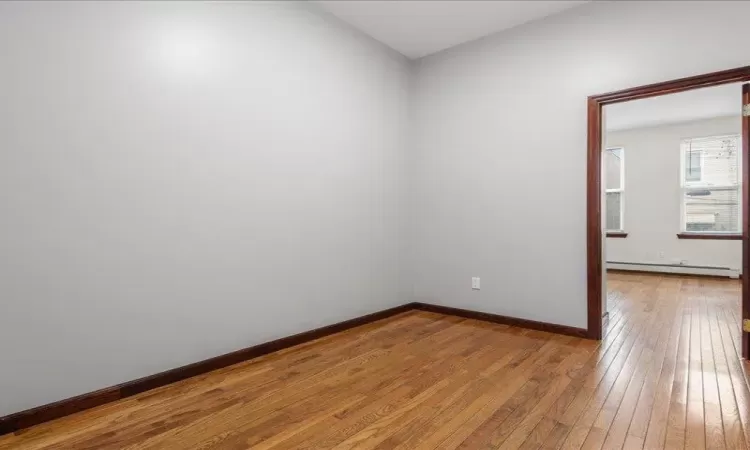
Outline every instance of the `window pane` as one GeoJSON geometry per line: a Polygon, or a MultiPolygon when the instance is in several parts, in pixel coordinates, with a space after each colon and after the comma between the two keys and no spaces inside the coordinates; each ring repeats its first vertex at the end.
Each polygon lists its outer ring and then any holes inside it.
{"type": "Polygon", "coordinates": [[[739,218],[739,189],[699,189],[693,188],[685,190],[685,195],[686,231],[729,232],[739,232],[738,222],[739,218]]]}
{"type": "Polygon", "coordinates": [[[689,151],[686,157],[685,162],[685,180],[694,182],[701,181],[701,175],[702,171],[701,164],[701,151],[689,151]]]}
{"type": "Polygon", "coordinates": [[[611,192],[606,194],[606,230],[621,230],[621,200],[622,192],[611,192]]]}
{"type": "Polygon", "coordinates": [[[738,175],[739,171],[739,135],[690,139],[684,140],[682,146],[684,153],[684,163],[685,167],[684,180],[692,185],[711,186],[726,186],[737,185],[739,181],[738,175]]]}
{"type": "Polygon", "coordinates": [[[609,149],[605,152],[606,182],[606,189],[622,189],[621,177],[622,155],[622,149],[609,149]]]}

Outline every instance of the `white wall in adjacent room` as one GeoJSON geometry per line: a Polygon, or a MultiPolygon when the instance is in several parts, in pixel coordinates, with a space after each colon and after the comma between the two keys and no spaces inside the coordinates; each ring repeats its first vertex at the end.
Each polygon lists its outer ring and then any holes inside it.
{"type": "Polygon", "coordinates": [[[586,327],[586,96],[647,84],[743,66],[750,63],[750,48],[738,36],[750,14],[750,2],[596,2],[418,60],[415,100],[415,169],[413,173],[415,226],[414,296],[416,300],[572,326],[586,327]],[[472,276],[481,276],[481,292],[470,289],[472,276]]]}
{"type": "Polygon", "coordinates": [[[403,251],[405,167],[409,67],[406,59],[313,6],[294,2],[1,2],[0,7],[0,389],[0,416],[134,379],[252,345],[406,303],[411,281],[400,279],[403,251]]]}
{"type": "Polygon", "coordinates": [[[683,139],[688,138],[741,134],[741,116],[733,116],[673,124],[606,132],[605,137],[607,147],[621,147],[625,149],[624,231],[628,233],[627,238],[607,238],[607,261],[659,264],[680,264],[700,266],[725,267],[740,271],[742,257],[741,240],[706,240],[678,239],[676,235],[681,231],[681,212],[682,190],[680,186],[680,144],[683,139]]]}

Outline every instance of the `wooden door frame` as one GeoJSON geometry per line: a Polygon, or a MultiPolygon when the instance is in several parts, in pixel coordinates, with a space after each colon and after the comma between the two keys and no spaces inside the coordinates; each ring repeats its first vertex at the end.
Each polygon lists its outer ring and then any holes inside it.
{"type": "MultiPolygon", "coordinates": [[[[588,97],[587,201],[587,303],[588,319],[587,323],[588,337],[592,339],[601,339],[603,334],[602,324],[603,284],[602,244],[601,177],[602,138],[602,110],[605,105],[681,92],[701,88],[733,83],[750,81],[750,65],[739,68],[642,86],[588,97]]],[[[750,202],[750,145],[747,141],[747,133],[744,134],[742,165],[742,307],[743,317],[750,317],[750,210],[748,206],[750,202]]],[[[750,333],[742,333],[742,357],[748,358],[750,350],[750,333]]],[[[749,127],[750,119],[744,117],[742,127],[749,127]]]]}

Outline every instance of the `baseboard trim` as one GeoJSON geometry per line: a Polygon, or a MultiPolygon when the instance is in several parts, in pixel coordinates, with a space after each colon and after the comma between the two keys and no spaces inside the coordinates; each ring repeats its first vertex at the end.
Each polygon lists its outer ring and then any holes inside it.
{"type": "Polygon", "coordinates": [[[147,391],[246,361],[268,354],[373,322],[415,309],[413,303],[399,306],[323,327],[243,349],[118,385],[23,411],[0,418],[0,436],[22,430],[26,428],[132,396],[147,391]]]}
{"type": "Polygon", "coordinates": [[[246,361],[304,343],[413,310],[421,310],[445,315],[449,315],[583,338],[589,338],[587,330],[573,327],[437,305],[415,302],[388,309],[287,337],[243,349],[111,387],[23,411],[0,418],[0,436],[17,432],[30,427],[90,409],[144,392],[246,361]]]}
{"type": "Polygon", "coordinates": [[[652,270],[635,270],[615,268],[606,270],[607,273],[630,274],[641,274],[683,278],[694,278],[692,277],[722,280],[734,280],[741,279],[742,275],[740,273],[739,278],[734,278],[730,276],[718,275],[711,274],[689,273],[667,272],[652,270]]]}
{"type": "Polygon", "coordinates": [[[579,328],[563,325],[505,316],[495,314],[457,308],[418,302],[414,304],[415,309],[442,314],[462,317],[530,329],[583,338],[589,338],[589,334],[587,329],[579,328]]]}

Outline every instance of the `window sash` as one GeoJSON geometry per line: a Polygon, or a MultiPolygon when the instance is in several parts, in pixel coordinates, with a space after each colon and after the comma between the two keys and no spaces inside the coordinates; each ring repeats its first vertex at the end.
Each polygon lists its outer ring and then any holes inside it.
{"type": "MultiPolygon", "coordinates": [[[[618,188],[606,188],[606,184],[607,180],[605,180],[605,188],[607,192],[624,191],[625,185],[625,155],[624,148],[620,147],[610,147],[605,150],[605,157],[609,153],[615,150],[619,150],[620,165],[619,170],[620,171],[619,178],[620,182],[618,188]]],[[[606,159],[605,162],[606,165],[606,159]]]]}
{"type": "Polygon", "coordinates": [[[731,186],[711,186],[708,190],[713,191],[731,191],[736,193],[737,205],[736,229],[732,230],[688,230],[687,227],[688,223],[687,218],[687,209],[688,199],[686,193],[697,188],[693,186],[681,188],[681,228],[682,232],[700,234],[704,233],[715,234],[734,234],[741,233],[742,208],[741,199],[741,186],[733,185],[731,186]]]}
{"type": "MultiPolygon", "coordinates": [[[[621,195],[619,195],[619,228],[610,228],[607,220],[608,216],[607,210],[605,210],[605,231],[610,232],[624,231],[624,190],[620,189],[613,189],[611,190],[607,190],[607,194],[617,193],[621,195]]],[[[607,197],[605,194],[605,208],[608,204],[607,197]]]]}
{"type": "Polygon", "coordinates": [[[741,151],[739,135],[719,135],[715,136],[689,138],[683,139],[680,146],[680,179],[681,187],[693,187],[720,188],[730,186],[736,187],[740,185],[741,151]],[[687,152],[696,152],[708,142],[729,140],[734,141],[734,147],[737,157],[737,161],[735,171],[735,177],[733,181],[729,183],[713,183],[706,181],[706,154],[701,151],[700,156],[701,164],[700,169],[701,180],[697,181],[693,181],[687,180],[687,152]],[[697,148],[691,149],[692,142],[697,148]]]}
{"type": "Polygon", "coordinates": [[[739,135],[721,135],[682,140],[680,147],[680,176],[681,188],[680,195],[681,221],[680,228],[682,232],[698,234],[735,234],[741,232],[741,219],[742,215],[740,170],[742,162],[739,135]],[[687,206],[688,202],[687,191],[703,188],[712,191],[735,191],[737,196],[737,217],[736,230],[720,231],[687,230],[687,206]],[[686,167],[688,156],[688,152],[697,150],[691,150],[691,142],[701,149],[701,143],[721,140],[733,140],[737,158],[734,179],[727,183],[713,183],[706,181],[706,156],[705,152],[700,153],[701,163],[700,168],[701,176],[699,181],[693,181],[687,180],[687,171],[686,167]]]}
{"type": "Polygon", "coordinates": [[[605,208],[607,204],[606,199],[606,194],[613,193],[619,193],[619,204],[620,208],[619,215],[619,228],[609,228],[606,219],[606,209],[605,212],[605,231],[611,232],[614,231],[624,231],[624,207],[625,177],[625,152],[623,147],[610,147],[605,149],[605,155],[614,150],[619,150],[620,164],[620,175],[619,177],[620,183],[620,188],[611,188],[605,189],[605,208]]]}
{"type": "Polygon", "coordinates": [[[691,157],[685,156],[685,168],[682,175],[685,179],[684,184],[701,183],[703,182],[703,170],[705,162],[705,153],[701,151],[689,151],[691,157]],[[694,153],[697,153],[699,162],[698,171],[691,167],[691,172],[693,171],[698,172],[698,180],[688,180],[687,177],[688,165],[691,164],[692,157],[694,153]]]}

